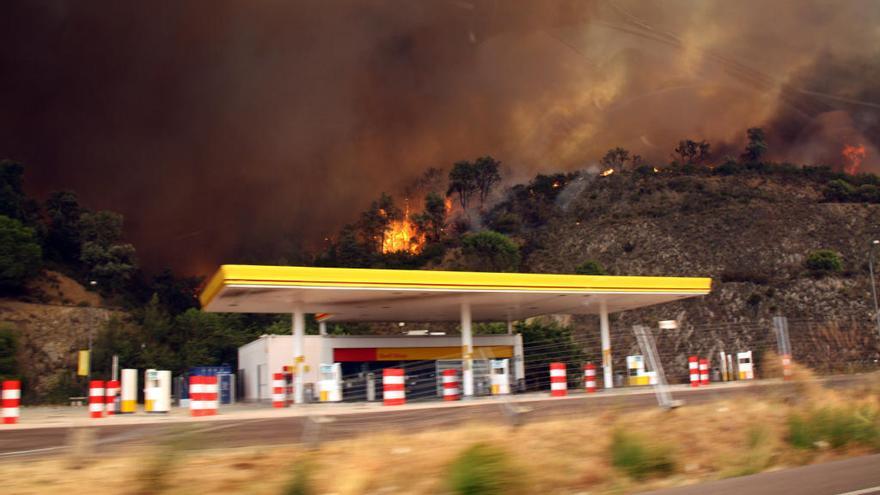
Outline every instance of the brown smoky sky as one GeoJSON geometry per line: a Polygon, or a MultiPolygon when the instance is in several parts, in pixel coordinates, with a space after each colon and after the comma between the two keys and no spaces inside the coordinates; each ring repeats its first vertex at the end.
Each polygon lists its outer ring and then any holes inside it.
{"type": "Polygon", "coordinates": [[[356,216],[380,191],[398,192],[425,169],[488,154],[502,160],[511,180],[537,173],[590,167],[608,148],[620,145],[650,160],[667,160],[675,143],[682,138],[708,139],[719,154],[738,155],[746,127],[765,126],[774,159],[841,165],[840,149],[849,143],[867,146],[865,169],[877,171],[880,130],[880,1],[764,1],[565,0],[309,1],[273,0],[107,1],[24,0],[3,2],[0,18],[0,155],[25,162],[28,189],[39,197],[63,188],[77,191],[86,207],[117,210],[125,214],[128,233],[148,269],[170,266],[187,273],[207,273],[218,263],[236,261],[287,243],[314,245],[356,216]]]}

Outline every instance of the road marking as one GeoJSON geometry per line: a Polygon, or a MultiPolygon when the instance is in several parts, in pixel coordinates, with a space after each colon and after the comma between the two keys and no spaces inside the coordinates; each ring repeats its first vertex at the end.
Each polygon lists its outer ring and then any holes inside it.
{"type": "Polygon", "coordinates": [[[880,492],[880,485],[872,487],[843,493],[837,494],[838,495],[861,495],[868,494],[876,492],[880,492]]]}
{"type": "Polygon", "coordinates": [[[0,457],[12,457],[20,455],[25,455],[33,453],[43,452],[62,449],[67,448],[67,446],[54,446],[56,447],[51,447],[19,451],[0,453],[0,457]]]}

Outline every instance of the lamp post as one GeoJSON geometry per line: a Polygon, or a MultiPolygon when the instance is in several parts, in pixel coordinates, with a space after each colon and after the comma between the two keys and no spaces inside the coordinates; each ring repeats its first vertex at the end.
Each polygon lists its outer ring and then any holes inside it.
{"type": "Polygon", "coordinates": [[[874,306],[874,318],[878,333],[880,336],[880,307],[878,307],[878,300],[873,266],[874,254],[874,249],[880,244],[880,240],[875,239],[871,241],[869,256],[869,268],[874,306]]]}

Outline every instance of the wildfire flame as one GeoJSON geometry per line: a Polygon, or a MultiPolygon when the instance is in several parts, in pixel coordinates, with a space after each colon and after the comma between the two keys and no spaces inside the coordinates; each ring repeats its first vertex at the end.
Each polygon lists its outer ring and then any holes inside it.
{"type": "Polygon", "coordinates": [[[848,174],[855,175],[859,170],[863,161],[866,157],[866,150],[864,145],[852,146],[854,145],[845,145],[841,153],[845,160],[844,171],[848,174]]]}
{"type": "Polygon", "coordinates": [[[606,177],[614,173],[614,169],[613,168],[609,168],[609,169],[602,171],[599,175],[603,177],[606,177]]]}
{"type": "Polygon", "coordinates": [[[383,254],[401,252],[405,252],[411,254],[419,254],[424,247],[425,243],[425,238],[418,230],[414,222],[411,221],[408,205],[402,220],[391,221],[388,227],[383,234],[382,247],[383,254]]]}

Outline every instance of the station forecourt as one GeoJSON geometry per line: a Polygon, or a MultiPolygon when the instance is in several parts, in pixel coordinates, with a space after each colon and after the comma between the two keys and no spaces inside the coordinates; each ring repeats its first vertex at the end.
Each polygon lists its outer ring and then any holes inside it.
{"type": "Polygon", "coordinates": [[[605,389],[613,387],[611,357],[609,314],[709,294],[712,279],[697,277],[662,277],[510,273],[240,265],[222,265],[211,278],[200,295],[203,310],[211,312],[291,314],[291,336],[265,336],[239,349],[240,361],[259,361],[262,365],[244,370],[245,399],[266,399],[265,389],[273,374],[283,366],[292,366],[294,381],[294,403],[305,402],[304,385],[318,381],[317,370],[321,364],[342,363],[384,363],[433,360],[457,364],[461,369],[463,396],[475,396],[475,365],[487,359],[507,358],[512,360],[514,379],[523,378],[522,336],[512,334],[510,323],[542,315],[596,315],[599,319],[602,353],[602,372],[605,389]],[[325,322],[458,322],[461,335],[379,335],[333,336],[325,334],[325,322]],[[507,322],[508,335],[473,335],[473,322],[507,322]],[[305,334],[305,314],[314,314],[322,330],[315,336],[305,334]]]}

